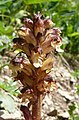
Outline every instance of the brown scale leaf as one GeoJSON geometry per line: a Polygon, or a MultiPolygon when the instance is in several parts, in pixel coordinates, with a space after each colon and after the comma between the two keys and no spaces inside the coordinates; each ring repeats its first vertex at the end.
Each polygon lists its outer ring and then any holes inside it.
{"type": "Polygon", "coordinates": [[[53,66],[53,58],[50,57],[48,58],[44,61],[42,65],[41,70],[51,70],[51,69],[53,66]]]}
{"type": "Polygon", "coordinates": [[[20,80],[20,81],[24,86],[28,86],[27,85],[31,87],[32,87],[33,83],[32,77],[27,76],[27,74],[26,74],[22,71],[20,72],[18,72],[17,77],[16,75],[15,80],[20,80]]]}

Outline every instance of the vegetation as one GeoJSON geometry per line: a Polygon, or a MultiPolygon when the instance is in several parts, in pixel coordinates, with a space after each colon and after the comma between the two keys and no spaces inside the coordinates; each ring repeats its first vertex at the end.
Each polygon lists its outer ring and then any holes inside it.
{"type": "MultiPolygon", "coordinates": [[[[4,67],[9,66],[10,61],[14,55],[15,54],[21,52],[21,51],[19,48],[13,55],[13,38],[17,37],[18,36],[17,33],[18,29],[23,25],[23,21],[25,17],[32,19],[33,14],[38,13],[38,11],[40,11],[44,17],[52,19],[54,27],[58,27],[61,29],[62,43],[63,43],[61,47],[63,50],[64,48],[64,53],[62,53],[67,59],[67,60],[71,61],[71,59],[76,60],[74,61],[79,61],[79,15],[78,11],[79,5],[79,1],[77,0],[48,0],[48,3],[47,0],[15,0],[1,0],[0,3],[0,71],[2,74],[2,69],[3,71],[4,67]]],[[[18,85],[17,84],[15,81],[14,83],[12,77],[11,79],[7,78],[8,79],[3,81],[5,82],[0,81],[0,88],[9,93],[9,95],[8,96],[13,100],[11,96],[13,95],[17,96],[19,92],[18,87],[13,87],[18,85]]],[[[78,66],[77,62],[73,62],[73,65],[75,69],[73,75],[78,78],[79,76],[79,70],[77,70],[79,66],[78,66]]],[[[77,93],[79,93],[79,85],[77,85],[77,93]]],[[[3,93],[4,95],[3,91],[0,91],[0,95],[1,97],[3,93]]],[[[72,111],[73,116],[74,116],[73,111],[76,109],[74,108],[73,110],[70,108],[72,111]]],[[[7,107],[6,109],[9,111],[11,109],[7,107]]],[[[75,119],[73,118],[75,117],[71,117],[71,120],[75,119]]],[[[0,101],[3,101],[1,98],[0,101]]],[[[13,105],[14,107],[14,102],[13,105]]],[[[4,103],[3,106],[5,105],[4,103]]],[[[5,97],[4,98],[5,100],[5,97]]],[[[71,116],[71,113],[70,114],[71,116]]]]}

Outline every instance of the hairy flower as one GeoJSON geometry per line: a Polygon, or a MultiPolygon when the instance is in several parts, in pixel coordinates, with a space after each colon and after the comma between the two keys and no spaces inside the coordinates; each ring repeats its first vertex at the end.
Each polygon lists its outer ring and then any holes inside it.
{"type": "Polygon", "coordinates": [[[54,57],[49,55],[53,52],[53,54],[55,50],[57,51],[61,51],[60,47],[62,43],[62,39],[60,35],[61,33],[60,29],[58,28],[53,27],[53,23],[51,19],[42,19],[42,16],[39,14],[35,14],[32,20],[28,18],[24,18],[24,24],[18,31],[18,38],[14,38],[13,40],[14,46],[14,50],[18,49],[18,48],[22,50],[22,53],[20,53],[14,57],[11,61],[10,67],[12,68],[15,74],[15,80],[21,80],[19,81],[23,84],[24,90],[24,91],[22,94],[23,99],[26,97],[27,98],[32,100],[33,102],[34,97],[37,96],[38,93],[41,94],[45,93],[43,92],[48,92],[53,84],[54,83],[53,80],[49,74],[51,71],[53,67],[54,63],[54,57]],[[24,94],[28,93],[27,94],[27,95],[24,94]],[[28,91],[31,90],[30,92],[28,91]],[[23,97],[24,95],[25,97],[23,97]]]}

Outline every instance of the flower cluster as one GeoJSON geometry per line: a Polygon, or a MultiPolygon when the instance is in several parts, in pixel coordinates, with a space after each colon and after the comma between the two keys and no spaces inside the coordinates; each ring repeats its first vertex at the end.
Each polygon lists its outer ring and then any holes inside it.
{"type": "Polygon", "coordinates": [[[52,68],[53,68],[54,60],[53,55],[52,57],[51,52],[58,51],[60,51],[60,48],[62,40],[60,34],[61,32],[59,28],[57,28],[53,27],[53,23],[51,19],[43,19],[41,15],[39,14],[35,14],[32,20],[27,18],[24,19],[24,24],[18,31],[18,38],[14,38],[13,40],[14,44],[14,48],[15,50],[19,48],[19,49],[23,50],[21,52],[14,57],[11,61],[10,66],[13,70],[15,73],[15,78],[16,80],[20,80],[23,85],[22,93],[21,97],[30,99],[32,101],[37,97],[34,97],[38,94],[42,94],[45,92],[51,91],[50,90],[50,88],[53,82],[53,80],[51,76],[48,74],[50,73],[52,68]]]}

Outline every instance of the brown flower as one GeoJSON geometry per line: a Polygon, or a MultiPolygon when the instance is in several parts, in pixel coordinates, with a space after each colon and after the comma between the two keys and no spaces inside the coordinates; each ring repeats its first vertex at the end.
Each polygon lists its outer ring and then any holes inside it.
{"type": "MultiPolygon", "coordinates": [[[[18,38],[14,38],[13,40],[14,44],[14,49],[21,49],[26,56],[20,55],[20,53],[17,55],[12,59],[10,67],[12,68],[14,72],[16,77],[15,78],[16,80],[20,80],[24,87],[25,88],[26,86],[30,86],[26,89],[29,90],[29,88],[31,88],[33,92],[32,97],[31,94],[28,92],[28,98],[33,97],[32,98],[34,97],[33,94],[36,95],[38,92],[43,93],[49,91],[51,86],[53,85],[53,81],[51,77],[49,76],[48,76],[52,69],[55,61],[54,56],[50,55],[53,50],[53,54],[55,50],[57,51],[61,51],[60,47],[62,43],[62,39],[60,35],[61,32],[59,28],[57,28],[53,27],[53,23],[51,19],[42,19],[42,16],[39,14],[35,14],[32,20],[27,18],[24,18],[24,24],[18,31],[18,38]]],[[[24,93],[25,95],[25,92],[24,93]]]]}

